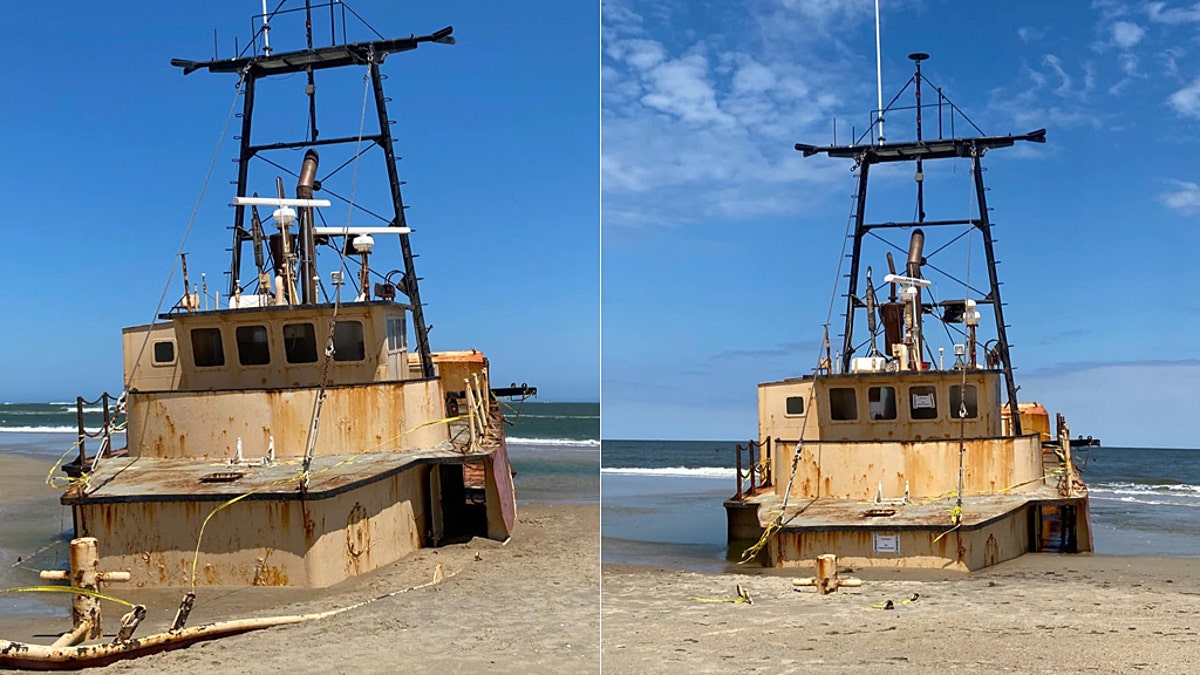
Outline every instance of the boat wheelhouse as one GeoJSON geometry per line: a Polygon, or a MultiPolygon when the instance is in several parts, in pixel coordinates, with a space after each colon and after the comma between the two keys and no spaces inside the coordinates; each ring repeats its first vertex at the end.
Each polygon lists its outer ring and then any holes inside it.
{"type": "Polygon", "coordinates": [[[331,2],[328,46],[313,46],[312,5],[260,15],[257,35],[236,58],[207,61],[172,60],[186,74],[201,70],[236,76],[242,110],[228,286],[225,297],[191,286],[184,258],[181,299],[153,324],[126,328],[123,334],[125,389],[110,415],[107,394],[101,446],[89,456],[82,421],[78,459],[66,469],[76,477],[61,501],[72,508],[76,537],[98,539],[102,569],[128,571],[130,583],[140,586],[266,585],[323,587],[392,563],[417,548],[477,536],[505,540],[515,525],[515,499],[498,397],[532,395],[532,387],[491,388],[487,359],[479,350],[433,352],[402,195],[381,69],[387,57],[430,44],[454,44],[451,27],[426,35],[358,42],[346,40],[344,7],[340,40],[331,2]],[[315,74],[329,69],[357,67],[365,74],[362,119],[374,121],[356,134],[322,136],[317,127],[315,74]],[[305,136],[300,139],[259,139],[255,134],[256,87],[262,80],[297,77],[308,106],[300,108],[305,136]],[[383,160],[388,206],[371,210],[334,190],[334,176],[370,151],[383,160]],[[268,20],[288,12],[306,12],[307,45],[292,52],[269,48],[268,20]],[[370,226],[327,220],[320,210],[332,204],[327,195],[381,221],[370,226]],[[319,153],[338,145],[351,159],[321,176],[319,153]],[[285,195],[282,177],[263,183],[262,163],[295,177],[295,196],[285,195]],[[118,418],[126,420],[126,449],[110,447],[118,418]],[[393,262],[375,240],[393,245],[401,260],[393,262]],[[244,269],[245,247],[252,248],[254,269],[244,269]],[[288,166],[288,153],[304,155],[298,166],[288,166]]]}
{"type": "Polygon", "coordinates": [[[814,373],[758,385],[758,439],[738,449],[738,493],[727,501],[729,557],[771,566],[810,566],[827,553],[854,567],[892,567],[976,570],[1033,551],[1087,552],[1092,550],[1087,490],[1073,462],[1068,428],[1060,415],[1053,436],[1048,414],[1039,404],[1018,403],[981,159],[987,152],[1021,143],[1044,143],[1045,129],[1017,136],[986,136],[937,89],[937,103],[921,103],[921,63],[928,55],[913,53],[916,106],[878,111],[869,130],[848,146],[795,145],[807,157],[819,154],[852,160],[858,173],[850,229],[851,250],[841,348],[834,353],[827,333],[814,373]],[[873,167],[900,162],[915,163],[916,220],[867,220],[867,179],[873,167]],[[927,219],[925,161],[959,160],[970,165],[972,213],[968,218],[927,219]],[[933,257],[958,241],[981,249],[988,282],[977,289],[969,279],[928,263],[925,231],[951,231],[933,257]],[[867,240],[883,242],[908,255],[903,272],[898,274],[890,250],[887,254],[888,273],[880,283],[862,263],[867,240]],[[883,115],[915,111],[917,132],[915,141],[887,142],[881,133],[883,115]],[[953,340],[950,364],[924,328],[936,320],[953,340]],[[943,114],[979,133],[975,136],[943,135],[943,114]],[[932,288],[938,276],[957,297],[935,301],[932,288]],[[937,115],[938,137],[924,138],[921,117],[937,115]],[[885,238],[898,230],[908,233],[907,249],[885,238]],[[992,336],[985,339],[982,309],[993,316],[992,336]],[[859,317],[867,319],[866,338],[856,329],[859,317]],[[882,302],[877,295],[890,288],[890,297],[882,302]]]}

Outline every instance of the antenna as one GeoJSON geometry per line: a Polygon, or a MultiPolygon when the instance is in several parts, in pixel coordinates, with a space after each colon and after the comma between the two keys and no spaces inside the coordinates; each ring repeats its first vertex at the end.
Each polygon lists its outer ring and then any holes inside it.
{"type": "MultiPolygon", "coordinates": [[[[921,88],[922,81],[921,62],[929,58],[929,54],[920,52],[909,54],[909,59],[914,60],[916,70],[914,78],[915,84],[916,114],[916,137],[918,145],[923,142],[922,123],[922,111],[921,88]]],[[[918,156],[916,160],[916,172],[914,177],[917,185],[917,200],[918,222],[923,223],[925,219],[923,184],[924,179],[922,158],[918,156]]]]}
{"type": "Polygon", "coordinates": [[[875,24],[877,79],[877,95],[878,115],[877,120],[879,129],[878,142],[881,146],[885,142],[882,97],[882,87],[880,39],[880,23],[879,0],[875,0],[875,24]]]}
{"type": "Polygon", "coordinates": [[[270,29],[269,22],[269,17],[267,4],[267,0],[262,0],[263,25],[262,30],[264,45],[264,56],[270,56],[272,51],[269,42],[269,33],[270,29]]]}

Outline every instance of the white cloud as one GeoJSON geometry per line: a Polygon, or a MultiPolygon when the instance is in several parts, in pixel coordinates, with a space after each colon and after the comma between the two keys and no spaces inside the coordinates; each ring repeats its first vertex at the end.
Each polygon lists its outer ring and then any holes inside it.
{"type": "Polygon", "coordinates": [[[1125,75],[1132,76],[1137,75],[1138,71],[1139,60],[1138,57],[1132,54],[1122,54],[1119,58],[1121,70],[1125,75]]]}
{"type": "Polygon", "coordinates": [[[1176,186],[1173,191],[1161,193],[1157,196],[1161,202],[1170,208],[1185,213],[1200,213],[1200,186],[1195,183],[1175,180],[1171,182],[1176,186]]]}
{"type": "Polygon", "coordinates": [[[842,18],[850,17],[865,13],[873,13],[873,0],[778,0],[781,7],[788,11],[798,13],[806,18],[822,24],[826,24],[842,18]]]}
{"type": "Polygon", "coordinates": [[[1168,8],[1166,2],[1151,2],[1146,5],[1146,11],[1149,18],[1152,22],[1167,24],[1179,24],[1200,22],[1200,2],[1186,8],[1168,8]]]}
{"type": "Polygon", "coordinates": [[[1145,35],[1145,29],[1134,23],[1126,21],[1117,21],[1111,25],[1110,29],[1114,43],[1119,47],[1124,50],[1130,49],[1139,43],[1145,35]]]}
{"type": "Polygon", "coordinates": [[[1024,71],[1030,86],[1024,91],[1014,93],[1004,88],[992,92],[992,109],[1006,114],[1020,127],[1035,128],[1049,126],[1078,127],[1082,125],[1098,129],[1102,127],[1102,122],[1097,112],[1098,108],[1088,102],[1089,95],[1096,85],[1093,63],[1085,63],[1079,66],[1068,66],[1055,53],[1042,56],[1041,71],[1027,66],[1024,71]],[[1070,74],[1077,71],[1083,71],[1078,77],[1082,85],[1070,74]]]}
{"type": "Polygon", "coordinates": [[[1043,59],[1043,64],[1051,69],[1058,77],[1060,82],[1059,86],[1054,89],[1054,93],[1063,96],[1069,96],[1072,92],[1072,78],[1067,74],[1062,65],[1061,59],[1055,55],[1051,54],[1046,54],[1043,59]]]}
{"type": "Polygon", "coordinates": [[[1178,74],[1178,60],[1183,57],[1186,53],[1183,49],[1176,47],[1164,49],[1158,56],[1162,61],[1166,75],[1175,76],[1178,74]]]}
{"type": "Polygon", "coordinates": [[[1185,87],[1175,92],[1168,97],[1168,102],[1177,114],[1187,117],[1200,118],[1200,76],[1185,87]]]}
{"type": "MultiPolygon", "coordinates": [[[[609,4],[605,4],[602,106],[603,142],[601,168],[607,226],[632,227],[679,224],[714,218],[734,220],[799,212],[804,206],[794,187],[845,174],[845,168],[811,160],[807,162],[792,147],[796,141],[825,140],[842,94],[858,95],[845,86],[846,74],[852,67],[845,54],[811,50],[787,41],[790,50],[768,49],[766,42],[746,38],[763,22],[763,15],[745,17],[746,25],[702,36],[665,34],[662,40],[646,39],[645,22],[659,19],[639,16],[623,8],[618,21],[609,22],[609,4]]],[[[814,16],[831,20],[869,6],[869,2],[799,3],[785,1],[759,9],[773,14],[792,7],[792,16],[814,16]]],[[[861,82],[863,109],[869,106],[869,80],[861,82]]],[[[645,11],[663,11],[662,5],[645,11]]]]}
{"type": "Polygon", "coordinates": [[[1024,42],[1031,42],[1038,41],[1045,37],[1047,30],[1044,28],[1024,27],[1020,27],[1017,31],[1018,38],[1024,42]]]}
{"type": "Polygon", "coordinates": [[[1110,19],[1127,15],[1130,11],[1123,3],[1116,0],[1094,0],[1091,5],[1092,8],[1098,10],[1103,18],[1110,19]]]}
{"type": "Polygon", "coordinates": [[[644,76],[648,91],[640,100],[646,107],[677,117],[680,121],[690,124],[716,123],[722,125],[732,124],[735,120],[720,109],[716,99],[716,93],[710,83],[708,60],[701,54],[690,54],[677,59],[667,60],[646,71],[644,76]]]}

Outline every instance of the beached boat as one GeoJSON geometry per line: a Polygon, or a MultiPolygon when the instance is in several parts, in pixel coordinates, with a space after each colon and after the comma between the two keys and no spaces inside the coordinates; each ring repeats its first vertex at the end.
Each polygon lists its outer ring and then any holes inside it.
{"type": "Polygon", "coordinates": [[[184,75],[203,70],[238,77],[242,101],[227,294],[197,293],[183,263],[184,294],[157,322],[123,331],[125,389],[108,420],[127,419],[127,449],[110,449],[111,427],[90,457],[81,442],[74,469],[77,478],[61,498],[71,508],[76,536],[98,539],[101,569],[129,571],[131,584],[142,586],[262,585],[324,587],[389,564],[419,547],[476,536],[505,540],[514,526],[515,499],[497,396],[533,393],[531,387],[490,388],[487,358],[479,350],[432,352],[402,195],[381,69],[387,57],[430,44],[454,44],[451,27],[420,36],[359,42],[346,40],[344,5],[329,4],[328,46],[313,46],[313,7],[308,4],[271,13],[306,12],[307,47],[292,51],[271,50],[265,14],[254,39],[237,58],[206,61],[172,60],[184,75]],[[256,90],[263,80],[292,78],[308,106],[291,106],[303,120],[304,138],[267,139],[256,136],[256,90]],[[354,97],[340,135],[325,135],[317,130],[315,71],[361,67],[364,78],[361,115],[354,97]],[[343,179],[369,170],[371,160],[386,176],[391,195],[385,208],[354,203],[354,188],[340,195],[319,174],[319,151],[337,145],[351,158],[330,172],[343,179]],[[327,220],[325,193],[380,221],[370,226],[327,220]],[[285,195],[282,177],[262,184],[263,169],[295,175],[295,195],[285,195]],[[399,270],[393,255],[382,252],[384,242],[399,252],[399,270]],[[242,259],[247,247],[253,251],[252,268],[242,259]]]}
{"type": "Polygon", "coordinates": [[[1053,435],[1048,413],[1040,404],[1018,402],[981,160],[986,152],[1025,143],[1045,143],[1045,129],[1021,135],[986,136],[937,89],[937,103],[923,103],[921,63],[928,55],[912,54],[917,70],[905,88],[914,87],[916,105],[879,110],[868,129],[850,145],[795,145],[807,157],[820,154],[852,160],[859,175],[847,235],[851,243],[841,348],[832,351],[827,327],[822,353],[812,374],[758,385],[758,439],[738,451],[738,492],[727,502],[729,556],[772,566],[810,566],[826,553],[853,567],[897,567],[975,570],[1034,551],[1087,552],[1092,550],[1087,490],[1072,461],[1070,432],[1060,414],[1053,435]],[[916,220],[867,220],[868,177],[873,166],[898,162],[916,163],[916,220]],[[925,213],[925,161],[958,160],[970,164],[972,214],[966,218],[928,219],[925,213]],[[899,229],[908,231],[906,266],[898,274],[887,252],[890,273],[881,280],[862,264],[868,239],[904,251],[905,247],[885,239],[899,229]],[[925,230],[951,233],[935,255],[957,240],[967,253],[964,275],[953,276],[950,264],[929,265],[925,248],[925,230]],[[916,140],[897,142],[882,137],[883,117],[915,112],[916,140]],[[986,284],[970,280],[970,248],[982,249],[986,284]],[[952,340],[952,364],[925,324],[937,321],[952,340]],[[937,118],[937,137],[925,137],[921,118],[937,118]],[[981,310],[992,315],[994,332],[987,338],[981,310]],[[977,136],[954,136],[955,122],[976,132],[977,136]],[[859,317],[866,318],[868,336],[861,335],[859,317]],[[948,116],[951,133],[943,135],[943,122],[948,116]],[[877,299],[890,288],[890,300],[877,299]],[[934,289],[945,299],[934,302],[934,289]]]}

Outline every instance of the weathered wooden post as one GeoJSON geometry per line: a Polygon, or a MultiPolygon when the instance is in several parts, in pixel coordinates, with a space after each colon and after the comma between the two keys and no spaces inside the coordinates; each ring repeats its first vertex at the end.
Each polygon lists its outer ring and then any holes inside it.
{"type": "Polygon", "coordinates": [[[735,450],[736,458],[736,471],[737,489],[735,495],[736,500],[741,501],[743,497],[743,491],[742,487],[743,483],[742,478],[742,446],[737,445],[735,450]]]}
{"type": "MultiPolygon", "coordinates": [[[[93,537],[76,538],[70,542],[70,572],[58,571],[40,571],[40,578],[49,581],[68,581],[75,588],[99,594],[101,582],[130,581],[130,572],[100,572],[97,539],[93,537]]],[[[74,594],[72,608],[73,630],[60,638],[54,646],[70,646],[87,639],[96,639],[102,636],[102,616],[98,597],[88,594],[74,594]]]]}
{"type": "Polygon", "coordinates": [[[813,577],[793,579],[793,587],[815,586],[820,594],[823,595],[837,591],[841,586],[852,587],[862,586],[862,580],[857,578],[839,578],[837,568],[837,556],[833,554],[825,554],[817,556],[817,576],[813,577]]]}
{"type": "Polygon", "coordinates": [[[837,567],[837,556],[834,554],[824,554],[817,557],[817,589],[821,595],[837,591],[839,585],[837,567]]]}

